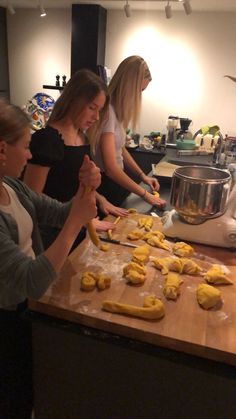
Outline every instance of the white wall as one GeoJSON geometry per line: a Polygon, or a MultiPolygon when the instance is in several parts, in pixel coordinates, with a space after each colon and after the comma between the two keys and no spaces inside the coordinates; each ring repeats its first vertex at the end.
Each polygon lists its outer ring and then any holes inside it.
{"type": "Polygon", "coordinates": [[[43,91],[56,99],[60,93],[55,90],[45,90],[42,88],[43,84],[51,85],[55,85],[55,75],[67,75],[67,81],[70,76],[71,40],[71,10],[67,9],[56,10],[50,8],[45,18],[40,18],[38,9],[17,9],[16,15],[8,15],[8,37],[9,59],[10,81],[11,101],[20,106],[24,105],[35,93],[43,91]]]}
{"type": "MultiPolygon", "coordinates": [[[[169,114],[192,118],[193,122],[191,129],[195,131],[204,125],[219,124],[223,133],[236,134],[235,110],[236,106],[236,84],[223,77],[224,73],[236,76],[236,59],[235,50],[236,28],[235,23],[236,13],[206,13],[194,12],[188,17],[181,11],[176,11],[172,19],[167,20],[162,12],[133,11],[131,18],[127,19],[122,11],[113,10],[108,12],[106,56],[106,65],[113,73],[120,61],[128,55],[139,54],[146,59],[152,72],[153,80],[143,94],[143,102],[140,126],[138,130],[142,135],[156,129],[165,132],[166,120],[169,114]]],[[[11,101],[22,106],[34,93],[42,91],[42,84],[55,84],[55,74],[70,76],[71,11],[67,9],[49,10],[47,17],[43,19],[38,16],[37,10],[18,10],[14,16],[8,16],[9,53],[11,101]]],[[[52,90],[44,91],[56,98],[58,93],[52,90]]]]}

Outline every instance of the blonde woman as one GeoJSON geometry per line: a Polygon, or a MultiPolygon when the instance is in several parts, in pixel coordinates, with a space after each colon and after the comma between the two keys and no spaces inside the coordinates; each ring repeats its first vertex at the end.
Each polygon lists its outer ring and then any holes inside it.
{"type": "Polygon", "coordinates": [[[108,87],[108,91],[110,95],[109,113],[108,118],[96,125],[89,131],[89,135],[94,143],[93,149],[95,162],[101,170],[102,174],[102,181],[99,192],[115,205],[120,205],[127,195],[132,192],[136,194],[151,205],[155,205],[161,207],[165,206],[165,201],[149,192],[130,178],[124,171],[125,167],[134,174],[139,177],[142,182],[149,186],[152,192],[159,190],[159,184],[157,180],[144,174],[125,147],[126,130],[130,125],[134,130],[139,119],[141,104],[142,91],[147,87],[151,80],[151,75],[146,62],[139,56],[130,56],[121,62],[112,78],[108,87]]]}

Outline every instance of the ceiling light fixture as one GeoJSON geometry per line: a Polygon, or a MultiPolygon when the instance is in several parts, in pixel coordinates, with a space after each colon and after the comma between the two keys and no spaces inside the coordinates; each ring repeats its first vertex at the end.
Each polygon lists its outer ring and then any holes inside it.
{"type": "Polygon", "coordinates": [[[189,0],[184,0],[183,5],[186,15],[190,15],[192,12],[192,8],[189,0]]]}
{"type": "Polygon", "coordinates": [[[166,7],[165,5],[165,10],[166,18],[169,19],[172,17],[172,13],[171,4],[170,6],[169,2],[168,0],[166,7]]]}
{"type": "Polygon", "coordinates": [[[41,1],[41,0],[39,2],[40,17],[45,17],[47,14],[45,10],[41,1]]]}
{"type": "Polygon", "coordinates": [[[7,2],[7,9],[10,14],[13,15],[15,14],[15,10],[13,6],[9,0],[7,2]]]}
{"type": "Polygon", "coordinates": [[[127,18],[131,17],[131,8],[128,2],[128,0],[126,0],[126,4],[124,5],[124,9],[125,15],[127,18]]]}

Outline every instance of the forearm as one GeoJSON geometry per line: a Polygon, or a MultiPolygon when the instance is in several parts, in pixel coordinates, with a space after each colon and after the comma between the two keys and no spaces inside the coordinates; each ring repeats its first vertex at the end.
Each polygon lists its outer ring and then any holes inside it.
{"type": "Polygon", "coordinates": [[[123,148],[123,159],[125,166],[129,168],[136,176],[140,177],[145,174],[144,173],[137,163],[135,161],[128,151],[127,152],[126,148],[123,148]]]}
{"type": "Polygon", "coordinates": [[[132,180],[129,176],[125,174],[125,173],[121,168],[117,166],[115,167],[113,166],[110,170],[106,171],[107,176],[109,177],[115,182],[130,192],[134,193],[141,197],[145,194],[145,189],[132,180]]]}

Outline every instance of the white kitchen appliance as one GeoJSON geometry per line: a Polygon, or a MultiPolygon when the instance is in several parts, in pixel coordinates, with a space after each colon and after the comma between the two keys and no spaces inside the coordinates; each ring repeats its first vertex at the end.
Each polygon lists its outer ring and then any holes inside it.
{"type": "Polygon", "coordinates": [[[168,237],[175,238],[192,242],[214,246],[236,249],[236,184],[235,184],[230,194],[224,214],[218,217],[209,219],[199,224],[190,224],[184,221],[174,209],[168,212],[166,212],[162,218],[163,228],[163,233],[168,237]]]}

